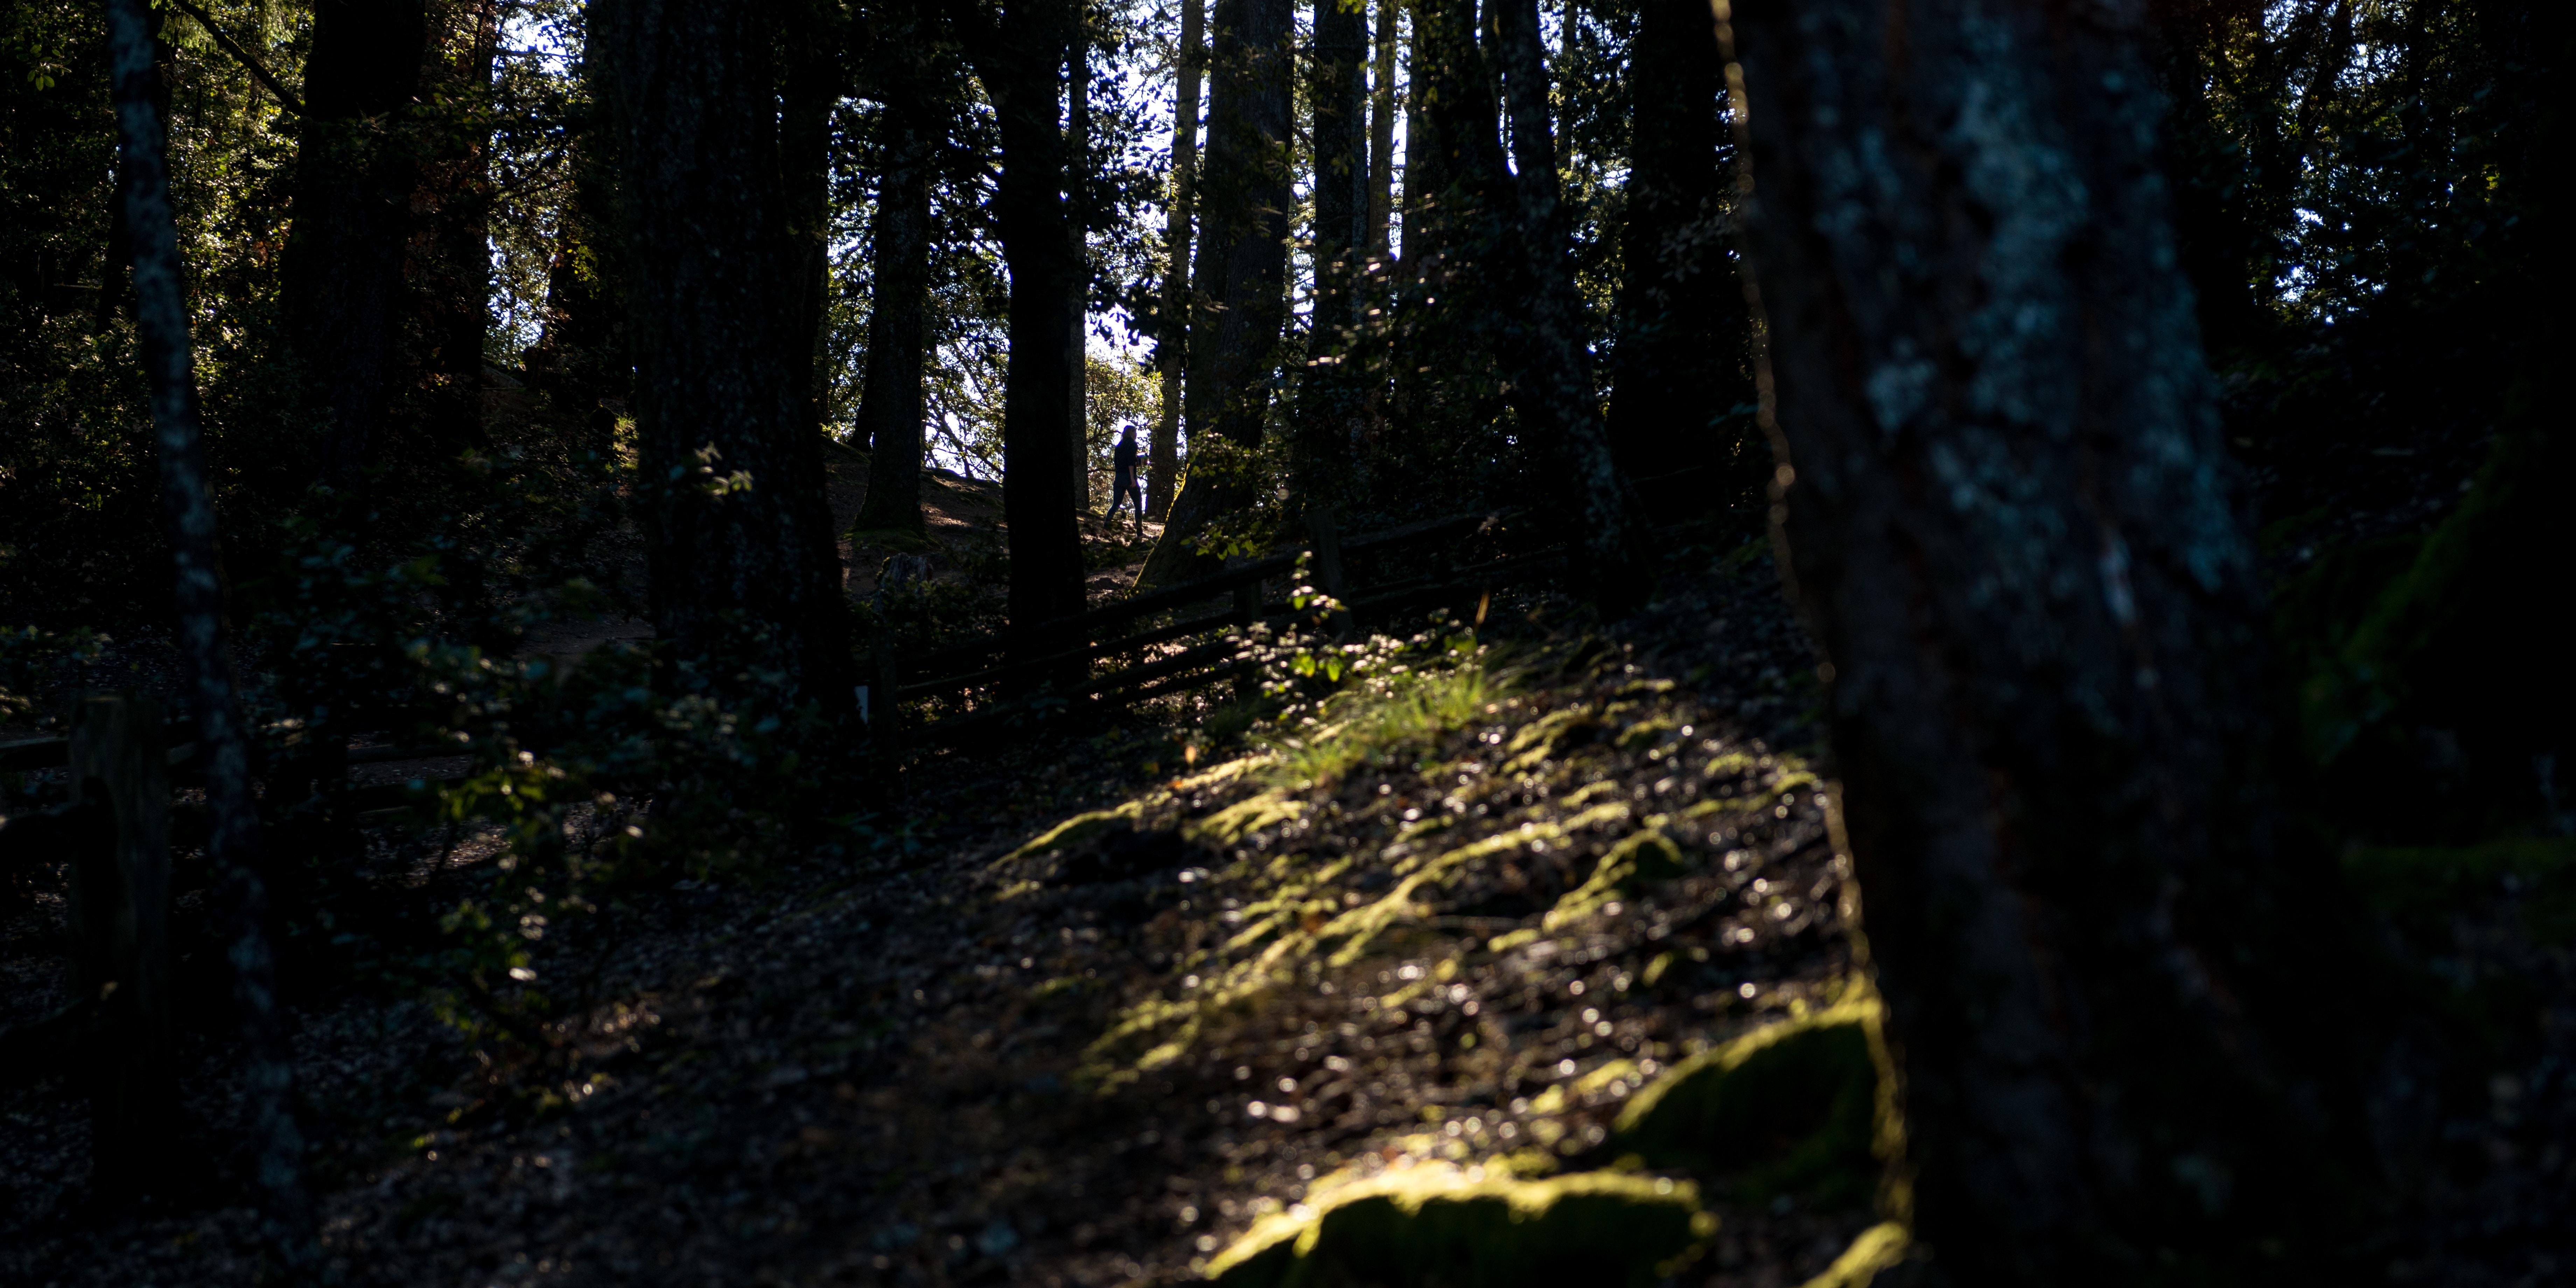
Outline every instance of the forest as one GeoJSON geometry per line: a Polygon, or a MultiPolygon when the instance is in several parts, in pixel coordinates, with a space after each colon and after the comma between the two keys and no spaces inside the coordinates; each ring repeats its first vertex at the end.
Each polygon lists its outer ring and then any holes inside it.
{"type": "Polygon", "coordinates": [[[1336,1288],[2548,1285],[2576,1281],[2576,667],[2558,620],[2576,579],[2576,453],[2564,404],[2566,9],[2523,0],[15,0],[0,9],[0,1283],[35,1285],[1013,1284],[1336,1288]]]}

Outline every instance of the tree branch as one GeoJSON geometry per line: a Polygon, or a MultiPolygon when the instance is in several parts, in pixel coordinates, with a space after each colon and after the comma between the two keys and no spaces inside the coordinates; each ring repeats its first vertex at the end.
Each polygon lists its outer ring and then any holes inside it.
{"type": "Polygon", "coordinates": [[[271,93],[282,106],[299,117],[305,114],[305,109],[297,97],[290,92],[244,47],[224,32],[205,10],[190,0],[170,0],[173,4],[205,30],[223,49],[246,67],[257,81],[271,93]]]}

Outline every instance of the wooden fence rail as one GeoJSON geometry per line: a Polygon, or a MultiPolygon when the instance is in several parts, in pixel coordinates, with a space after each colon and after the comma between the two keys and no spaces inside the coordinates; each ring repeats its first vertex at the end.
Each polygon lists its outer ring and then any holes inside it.
{"type": "Polygon", "coordinates": [[[1046,676],[1055,683],[1039,693],[989,699],[972,711],[909,730],[897,730],[901,714],[875,711],[880,757],[892,761],[897,740],[913,748],[947,745],[1015,727],[1047,710],[1074,703],[1100,710],[1243,678],[1251,670],[1234,638],[1202,639],[1221,632],[1293,620],[1301,611],[1284,600],[1265,601],[1262,587],[1311,557],[1314,580],[1342,605],[1333,625],[1347,632],[1357,619],[1376,619],[1407,606],[1481,588],[1489,589],[1537,573],[1564,556],[1552,549],[1461,568],[1453,566],[1368,587],[1344,584],[1353,557],[1432,545],[1487,526],[1502,516],[1482,513],[1447,516],[1344,540],[1337,538],[1328,520],[1317,522],[1301,545],[1182,585],[1160,588],[1065,618],[932,651],[902,662],[903,682],[894,683],[895,667],[880,653],[875,694],[893,693],[901,702],[967,694],[1046,676]],[[1231,593],[1230,607],[1118,635],[1112,633],[1158,613],[1189,609],[1231,593]],[[1194,638],[1203,642],[1096,676],[1089,673],[1095,663],[1194,638]]]}
{"type": "MultiPolygon", "coordinates": [[[[1333,624],[1341,630],[1426,602],[1501,586],[1544,571],[1564,556],[1553,548],[1463,567],[1452,565],[1374,585],[1344,584],[1353,559],[1441,543],[1490,526],[1505,515],[1467,512],[1344,539],[1337,538],[1328,520],[1315,522],[1307,542],[1188,583],[1149,591],[1059,619],[901,658],[881,638],[870,661],[874,759],[890,769],[904,747],[943,745],[1014,726],[1048,704],[1078,703],[1095,708],[1125,705],[1244,677],[1249,671],[1231,640],[1206,638],[1226,631],[1294,620],[1300,609],[1262,596],[1263,587],[1310,558],[1316,582],[1343,605],[1333,624]],[[900,733],[885,713],[903,703],[1021,687],[1015,683],[1033,676],[1051,677],[1055,685],[1035,702],[1025,693],[982,701],[971,711],[900,733]],[[1180,651],[1095,675],[1097,663],[1195,639],[1180,651]],[[1130,630],[1144,619],[1206,604],[1230,594],[1228,607],[1130,630]]],[[[0,773],[55,769],[68,764],[73,738],[43,737],[0,745],[0,773]]],[[[348,748],[341,763],[350,766],[455,755],[451,746],[369,746],[348,748]]],[[[184,785],[200,776],[193,743],[179,743],[165,754],[172,783],[184,785]]],[[[386,788],[362,789],[369,805],[397,803],[386,788]]],[[[173,743],[190,732],[184,722],[171,722],[164,736],[173,743]]]]}

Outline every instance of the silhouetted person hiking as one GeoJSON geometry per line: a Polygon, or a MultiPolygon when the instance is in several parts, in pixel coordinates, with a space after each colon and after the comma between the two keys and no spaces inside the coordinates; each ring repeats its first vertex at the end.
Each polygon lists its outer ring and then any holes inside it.
{"type": "Polygon", "coordinates": [[[1145,518],[1145,505],[1136,476],[1138,450],[1135,429],[1132,424],[1122,428],[1121,436],[1114,448],[1114,470],[1112,502],[1108,513],[1114,519],[1123,501],[1133,498],[1137,521],[1140,528],[1145,518]]]}

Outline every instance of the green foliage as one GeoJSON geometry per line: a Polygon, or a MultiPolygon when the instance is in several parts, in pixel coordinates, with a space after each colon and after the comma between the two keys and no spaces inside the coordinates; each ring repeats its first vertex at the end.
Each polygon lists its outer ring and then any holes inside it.
{"type": "Polygon", "coordinates": [[[37,708],[36,693],[59,686],[61,670],[95,661],[108,641],[105,637],[79,627],[59,634],[34,627],[0,627],[0,724],[27,722],[42,730],[60,723],[60,716],[37,708]]]}
{"type": "Polygon", "coordinates": [[[1275,754],[1275,774],[1282,783],[1300,786],[1327,785],[1363,764],[1411,759],[1426,750],[1443,734],[1480,718],[1492,700],[1506,692],[1509,680],[1488,669],[1483,651],[1465,636],[1436,643],[1424,636],[1410,642],[1376,637],[1347,645],[1311,644],[1290,654],[1291,674],[1300,679],[1347,680],[1349,685],[1311,702],[1294,704],[1254,738],[1257,745],[1275,754]]]}

